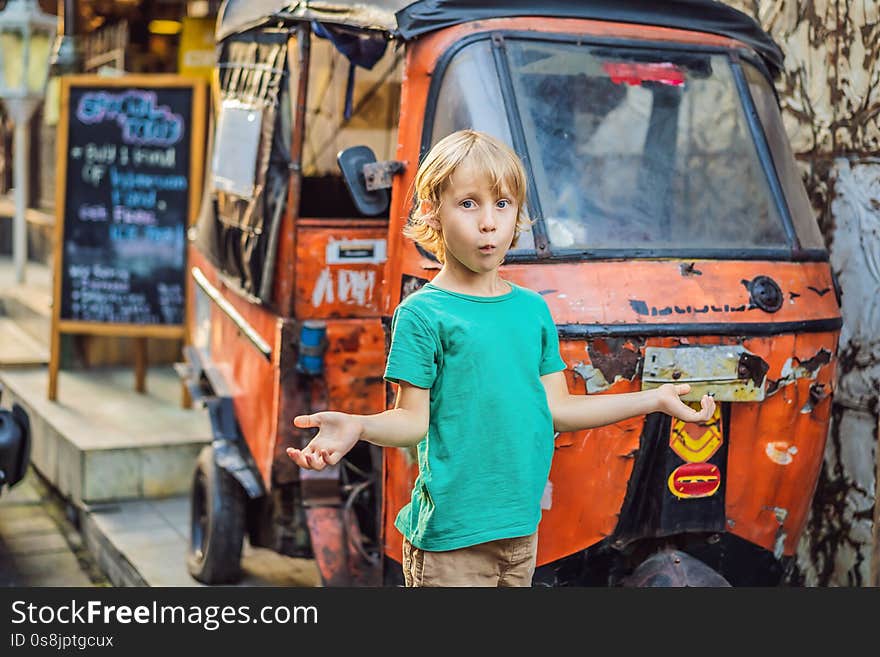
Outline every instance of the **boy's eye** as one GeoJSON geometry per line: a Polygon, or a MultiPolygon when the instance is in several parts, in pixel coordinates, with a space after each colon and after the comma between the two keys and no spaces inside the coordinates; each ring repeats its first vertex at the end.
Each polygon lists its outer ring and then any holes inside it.
{"type": "Polygon", "coordinates": [[[470,209],[474,207],[474,202],[471,200],[463,200],[460,205],[464,208],[466,209],[470,209]]]}
{"type": "Polygon", "coordinates": [[[498,201],[496,205],[501,209],[505,209],[506,208],[510,205],[510,201],[506,200],[507,199],[503,199],[498,201]]]}

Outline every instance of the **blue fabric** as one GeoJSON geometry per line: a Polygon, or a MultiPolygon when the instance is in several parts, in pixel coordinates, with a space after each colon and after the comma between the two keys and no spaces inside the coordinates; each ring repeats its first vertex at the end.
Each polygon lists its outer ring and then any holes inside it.
{"type": "Polygon", "coordinates": [[[312,31],[316,36],[330,40],[334,47],[349,60],[350,64],[346,88],[346,92],[344,116],[347,121],[351,118],[354,86],[355,70],[357,66],[370,70],[380,60],[386,51],[388,42],[383,32],[354,31],[312,21],[312,31]]]}

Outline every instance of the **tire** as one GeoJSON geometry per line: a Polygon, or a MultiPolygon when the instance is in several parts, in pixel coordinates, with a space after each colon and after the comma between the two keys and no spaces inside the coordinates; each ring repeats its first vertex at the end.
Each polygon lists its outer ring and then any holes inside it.
{"type": "Polygon", "coordinates": [[[187,557],[187,568],[193,578],[205,584],[226,584],[238,582],[242,575],[240,562],[246,522],[246,503],[245,492],[234,478],[215,463],[213,447],[207,445],[200,451],[193,477],[191,496],[190,540],[187,557]]]}
{"type": "Polygon", "coordinates": [[[731,585],[721,574],[711,568],[703,562],[684,552],[673,548],[664,548],[642,562],[624,582],[624,587],[641,588],[690,587],[730,587],[731,585]]]}

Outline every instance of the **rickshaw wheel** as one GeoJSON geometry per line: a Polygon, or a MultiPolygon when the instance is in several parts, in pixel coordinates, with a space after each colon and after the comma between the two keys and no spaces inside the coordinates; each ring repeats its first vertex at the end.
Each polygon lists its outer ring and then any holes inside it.
{"type": "Polygon", "coordinates": [[[200,451],[193,477],[191,496],[191,511],[190,540],[187,557],[187,568],[192,577],[205,584],[217,584],[234,583],[241,578],[241,556],[245,527],[245,493],[236,480],[227,472],[216,464],[211,446],[206,446],[200,451]]]}
{"type": "Polygon", "coordinates": [[[731,587],[730,583],[720,574],[701,561],[686,553],[672,548],[666,548],[657,552],[642,562],[624,582],[625,587],[645,588],[652,587],[731,587]]]}

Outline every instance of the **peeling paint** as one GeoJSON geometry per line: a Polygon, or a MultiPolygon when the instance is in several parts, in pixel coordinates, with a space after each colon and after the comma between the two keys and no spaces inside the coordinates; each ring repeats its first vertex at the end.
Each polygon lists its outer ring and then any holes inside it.
{"type": "Polygon", "coordinates": [[[548,510],[552,508],[552,502],[553,486],[552,482],[548,479],[541,497],[540,506],[541,510],[548,510]]]}
{"type": "Polygon", "coordinates": [[[829,351],[823,348],[813,357],[805,361],[801,361],[795,357],[787,359],[781,371],[782,377],[794,380],[800,378],[815,378],[818,371],[821,366],[829,363],[831,355],[829,351]],[[793,363],[797,361],[796,365],[793,363]]]}
{"type": "Polygon", "coordinates": [[[697,270],[695,267],[695,262],[691,262],[689,263],[682,263],[680,266],[680,272],[682,276],[698,276],[702,275],[702,271],[697,270]]]}
{"type": "Polygon", "coordinates": [[[611,379],[612,383],[620,379],[633,380],[638,371],[641,360],[640,345],[634,345],[629,341],[618,338],[608,338],[600,340],[595,340],[589,343],[587,347],[591,363],[601,371],[602,375],[606,380],[611,379]]]}
{"type": "Polygon", "coordinates": [[[640,342],[635,344],[630,339],[607,338],[593,341],[586,346],[591,362],[587,365],[580,360],[572,366],[573,371],[585,381],[587,394],[597,393],[608,389],[620,380],[632,380],[638,375],[641,362],[640,342]]]}
{"type": "Polygon", "coordinates": [[[770,460],[780,465],[788,465],[792,463],[794,459],[794,455],[798,452],[797,447],[785,441],[772,441],[767,443],[765,450],[766,454],[770,460]]]}
{"type": "Polygon", "coordinates": [[[787,534],[783,531],[781,525],[777,532],[776,539],[774,545],[774,555],[776,559],[781,559],[783,553],[785,540],[787,539],[787,534]]]}
{"type": "Polygon", "coordinates": [[[809,359],[802,361],[796,357],[792,357],[786,360],[781,369],[781,377],[776,380],[768,380],[767,390],[766,394],[768,397],[778,392],[780,388],[793,384],[796,380],[804,378],[815,379],[820,369],[831,362],[831,353],[823,348],[809,359]]]}
{"type": "Polygon", "coordinates": [[[592,394],[604,391],[612,386],[605,378],[601,371],[591,365],[577,363],[571,368],[585,381],[587,394],[592,394]]]}
{"type": "Polygon", "coordinates": [[[768,507],[767,506],[768,510],[772,510],[775,516],[778,523],[782,525],[786,519],[788,515],[788,510],[784,508],[778,507],[768,507]]]}
{"type": "Polygon", "coordinates": [[[827,385],[820,383],[814,383],[810,386],[808,402],[800,409],[800,413],[805,414],[812,412],[816,404],[829,396],[830,392],[827,385]]]}
{"type": "Polygon", "coordinates": [[[787,534],[784,530],[784,523],[788,515],[788,510],[780,507],[764,507],[765,509],[773,512],[778,525],[774,543],[774,555],[776,559],[781,559],[787,534]]]}

